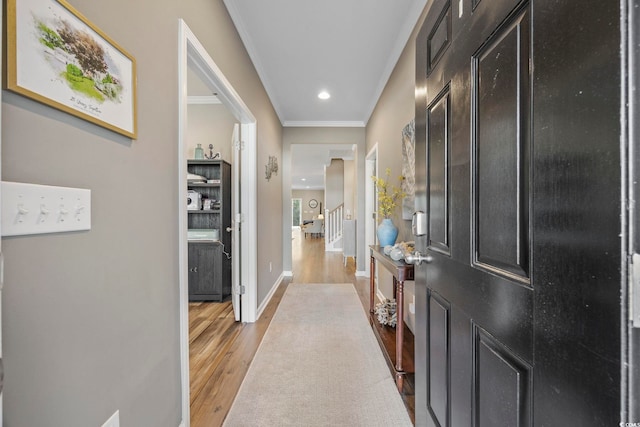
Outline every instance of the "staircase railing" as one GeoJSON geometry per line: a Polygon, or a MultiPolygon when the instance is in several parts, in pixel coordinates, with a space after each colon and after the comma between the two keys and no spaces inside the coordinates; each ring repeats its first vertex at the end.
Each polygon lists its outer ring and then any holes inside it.
{"type": "Polygon", "coordinates": [[[343,225],[344,203],[332,210],[325,210],[325,250],[330,250],[334,248],[334,243],[342,237],[343,230],[342,229],[343,225]]]}

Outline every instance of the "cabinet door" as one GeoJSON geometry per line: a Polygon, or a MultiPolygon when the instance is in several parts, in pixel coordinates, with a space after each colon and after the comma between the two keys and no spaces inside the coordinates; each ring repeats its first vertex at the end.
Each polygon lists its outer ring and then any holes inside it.
{"type": "Polygon", "coordinates": [[[221,249],[220,245],[212,243],[189,243],[188,255],[189,261],[189,295],[191,300],[219,300],[222,298],[221,291],[221,284],[220,275],[222,267],[221,262],[221,249]]]}

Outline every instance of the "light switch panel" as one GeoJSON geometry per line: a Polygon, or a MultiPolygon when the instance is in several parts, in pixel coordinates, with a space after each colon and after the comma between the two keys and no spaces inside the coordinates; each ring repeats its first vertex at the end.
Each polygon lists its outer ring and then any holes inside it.
{"type": "Polygon", "coordinates": [[[91,230],[91,190],[74,188],[11,182],[2,182],[1,196],[2,200],[2,236],[14,236],[87,230],[91,230]]]}

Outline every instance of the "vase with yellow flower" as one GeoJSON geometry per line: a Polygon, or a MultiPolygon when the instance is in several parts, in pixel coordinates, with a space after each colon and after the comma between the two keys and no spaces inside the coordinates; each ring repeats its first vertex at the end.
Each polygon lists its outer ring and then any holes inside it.
{"type": "Polygon", "coordinates": [[[379,245],[383,247],[390,245],[394,245],[398,234],[398,229],[393,222],[392,217],[399,202],[405,197],[405,193],[401,189],[401,184],[404,179],[403,175],[398,177],[398,186],[390,185],[391,170],[387,168],[385,174],[386,178],[380,178],[375,176],[371,176],[376,186],[378,201],[378,214],[382,219],[377,230],[379,245]]]}

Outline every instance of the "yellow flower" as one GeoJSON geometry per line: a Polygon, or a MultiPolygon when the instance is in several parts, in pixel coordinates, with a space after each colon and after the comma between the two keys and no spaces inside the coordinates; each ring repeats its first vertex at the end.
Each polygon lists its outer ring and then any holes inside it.
{"type": "MultiPolygon", "coordinates": [[[[406,195],[399,187],[393,186],[389,187],[389,179],[391,175],[391,171],[388,167],[385,172],[386,179],[373,176],[371,177],[375,184],[377,189],[378,201],[378,213],[382,215],[385,218],[390,218],[394,212],[398,202],[403,199],[406,195]]],[[[398,177],[399,185],[406,179],[402,175],[398,177]]]]}

